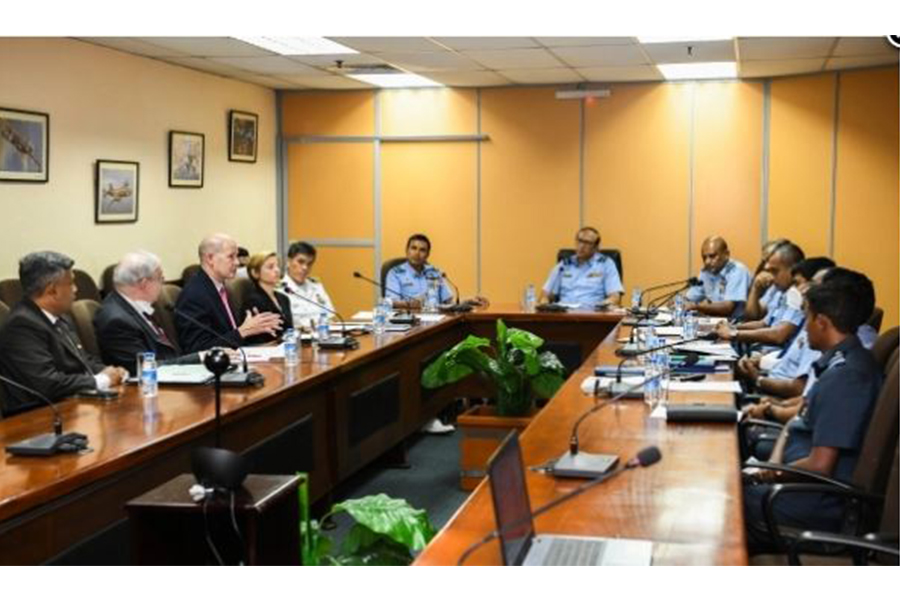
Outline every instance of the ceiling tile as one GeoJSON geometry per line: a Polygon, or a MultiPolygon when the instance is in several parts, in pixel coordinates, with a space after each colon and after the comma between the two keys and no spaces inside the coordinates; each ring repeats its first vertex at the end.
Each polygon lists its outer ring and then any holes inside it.
{"type": "Polygon", "coordinates": [[[135,54],[152,57],[167,56],[188,56],[188,54],[160,47],[137,38],[115,37],[95,37],[93,38],[77,38],[85,41],[135,54]]]}
{"type": "Polygon", "coordinates": [[[232,38],[216,37],[142,37],[137,39],[163,48],[165,53],[158,56],[182,56],[186,55],[198,57],[251,57],[274,56],[274,53],[232,38]]]}
{"type": "Polygon", "coordinates": [[[465,55],[490,69],[525,69],[560,68],[566,66],[552,56],[546,49],[520,49],[518,50],[492,50],[466,51],[465,55]]]}
{"type": "Polygon", "coordinates": [[[552,49],[552,53],[567,64],[573,67],[614,66],[622,66],[648,64],[648,60],[638,45],[613,45],[611,46],[561,47],[552,49]]]}
{"type": "Polygon", "coordinates": [[[849,37],[839,38],[837,45],[832,56],[839,57],[873,55],[888,55],[896,57],[898,54],[898,49],[894,48],[887,40],[885,36],[879,36],[875,37],[849,37]]]}
{"type": "Polygon", "coordinates": [[[501,86],[510,84],[510,80],[493,71],[464,71],[458,72],[442,71],[438,72],[429,73],[429,78],[448,86],[461,87],[501,86]]]}
{"type": "Polygon", "coordinates": [[[898,64],[898,58],[896,54],[892,56],[881,55],[869,56],[841,57],[827,59],[824,69],[829,70],[845,69],[885,65],[892,65],[896,67],[898,64]]]}
{"type": "Polygon", "coordinates": [[[526,84],[546,84],[563,83],[582,82],[583,79],[575,70],[567,68],[556,68],[552,69],[514,69],[501,71],[500,74],[515,83],[526,84]]]}
{"type": "Polygon", "coordinates": [[[544,46],[553,48],[558,47],[587,46],[631,45],[636,43],[636,38],[630,37],[538,37],[534,39],[544,46]]]}
{"type": "Polygon", "coordinates": [[[329,37],[327,38],[361,52],[375,53],[382,52],[438,52],[444,49],[423,37],[329,37]]]}
{"type": "Polygon", "coordinates": [[[217,58],[209,59],[217,63],[229,65],[258,75],[289,74],[301,75],[305,74],[314,75],[322,75],[321,70],[300,63],[281,56],[270,56],[266,57],[217,58]]]}
{"type": "Polygon", "coordinates": [[[825,61],[821,58],[805,58],[807,59],[755,61],[751,60],[740,60],[738,67],[738,75],[742,78],[771,77],[807,73],[820,72],[825,61]]]}
{"type": "Polygon", "coordinates": [[[432,53],[384,53],[379,55],[380,59],[400,67],[414,72],[443,71],[451,70],[458,71],[475,71],[479,69],[479,65],[475,61],[454,52],[445,51],[432,53]]]}
{"type": "Polygon", "coordinates": [[[467,50],[495,50],[508,49],[539,48],[540,44],[533,38],[527,37],[438,37],[432,39],[442,45],[452,49],[460,51],[467,50]]]}
{"type": "Polygon", "coordinates": [[[735,60],[734,44],[733,40],[717,40],[717,41],[650,44],[642,45],[645,51],[652,61],[657,64],[674,63],[707,62],[726,62],[735,60]]]}
{"type": "Polygon", "coordinates": [[[235,76],[235,79],[238,79],[242,81],[259,85],[272,89],[282,89],[295,88],[298,84],[293,84],[279,78],[253,75],[247,75],[245,76],[235,76]]]}
{"type": "Polygon", "coordinates": [[[382,64],[384,61],[372,55],[363,53],[357,54],[341,54],[319,55],[287,56],[285,57],[293,61],[310,66],[322,68],[328,68],[335,67],[335,61],[340,60],[347,67],[352,66],[376,64],[382,64]]]}
{"type": "Polygon", "coordinates": [[[740,60],[786,60],[790,59],[828,57],[836,38],[830,37],[762,37],[758,38],[738,38],[740,60]]]}
{"type": "Polygon", "coordinates": [[[583,77],[589,81],[596,82],[615,82],[638,81],[658,81],[664,79],[655,67],[648,65],[641,66],[581,68],[577,70],[583,77]]]}
{"type": "Polygon", "coordinates": [[[320,89],[370,89],[374,86],[347,77],[332,75],[324,75],[320,76],[283,76],[279,78],[291,83],[306,87],[320,89]]]}
{"type": "Polygon", "coordinates": [[[253,74],[231,65],[215,62],[209,59],[192,57],[165,57],[158,60],[182,66],[209,73],[229,76],[240,75],[251,75],[253,74]]]}

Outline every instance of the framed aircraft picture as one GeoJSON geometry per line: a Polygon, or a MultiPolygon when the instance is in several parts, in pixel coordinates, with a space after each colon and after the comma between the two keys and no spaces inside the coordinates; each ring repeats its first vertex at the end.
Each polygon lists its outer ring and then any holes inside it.
{"type": "Polygon", "coordinates": [[[139,162],[97,159],[96,166],[95,223],[132,223],[137,221],[138,215],[139,183],[139,162]]]}
{"type": "Polygon", "coordinates": [[[229,121],[229,147],[228,157],[230,161],[255,163],[257,159],[258,125],[258,115],[253,113],[231,110],[229,121]]]}
{"type": "Polygon", "coordinates": [[[49,175],[49,114],[14,109],[0,108],[0,181],[9,181],[39,183],[47,183],[49,175]]]}
{"type": "Polygon", "coordinates": [[[205,149],[205,138],[204,134],[179,131],[170,131],[169,140],[169,187],[202,188],[204,179],[205,149]]]}

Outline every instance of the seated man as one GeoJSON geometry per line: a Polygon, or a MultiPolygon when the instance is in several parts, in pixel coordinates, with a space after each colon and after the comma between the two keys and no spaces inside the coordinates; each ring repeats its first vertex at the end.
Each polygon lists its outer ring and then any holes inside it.
{"type": "MultiPolygon", "coordinates": [[[[834,279],[812,287],[807,291],[806,325],[810,346],[823,354],[813,365],[818,377],[801,412],[785,429],[782,443],[773,454],[773,461],[816,472],[846,482],[851,479],[882,381],[880,369],[871,354],[861,344],[855,332],[871,313],[874,306],[874,292],[871,280],[855,272],[852,277],[834,279]]],[[[842,500],[815,494],[784,495],[774,506],[774,514],[780,524],[804,529],[837,530],[844,509],[842,500]]],[[[790,473],[774,470],[762,470],[748,475],[744,489],[744,508],[751,552],[766,550],[770,543],[763,513],[763,503],[773,483],[792,480],[790,473]]]]}
{"type": "Polygon", "coordinates": [[[555,265],[542,289],[541,301],[556,302],[592,308],[602,304],[609,305],[618,305],[624,290],[614,261],[599,251],[601,239],[598,230],[592,227],[584,227],[577,232],[575,254],[555,265]]]}
{"type": "Polygon", "coordinates": [[[169,338],[155,316],[153,303],[157,301],[162,290],[164,279],[161,263],[157,256],[144,250],[126,254],[114,269],[113,276],[114,289],[104,300],[94,319],[94,327],[103,360],[109,364],[125,366],[132,375],[136,374],[136,354],[154,351],[159,365],[200,363],[202,353],[194,353],[182,356],[177,341],[169,338]]]}
{"type": "Polygon", "coordinates": [[[750,274],[746,266],[739,262],[730,258],[730,252],[726,242],[722,237],[714,236],[706,239],[700,249],[704,265],[699,275],[702,285],[690,288],[686,295],[688,302],[684,308],[706,315],[733,318],[738,317],[742,314],[750,283],[750,274]]]}
{"type": "Polygon", "coordinates": [[[247,314],[238,326],[240,315],[236,315],[224,283],[236,276],[238,244],[229,236],[224,234],[213,234],[202,241],[198,249],[201,270],[188,281],[178,298],[175,309],[175,323],[181,348],[185,352],[196,352],[227,344],[234,348],[240,347],[244,339],[263,332],[273,334],[277,333],[281,328],[279,315],[270,313],[247,314]]]}
{"type": "MultiPolygon", "coordinates": [[[[430,286],[434,286],[437,304],[454,303],[454,295],[441,271],[427,262],[431,249],[431,243],[428,237],[420,232],[409,237],[406,246],[407,261],[390,269],[386,276],[384,293],[392,302],[394,308],[409,309],[417,309],[423,307],[430,286]]],[[[477,296],[464,302],[477,306],[484,306],[488,303],[486,298],[477,296]]]]}
{"type": "Polygon", "coordinates": [[[715,331],[721,339],[759,346],[762,351],[767,352],[784,348],[793,339],[803,319],[802,304],[802,297],[799,293],[786,294],[793,284],[792,267],[805,258],[801,249],[792,243],[788,242],[777,247],[768,260],[766,270],[773,276],[773,286],[782,293],[778,296],[776,304],[767,307],[767,311],[763,320],[741,323],[734,330],[728,323],[720,323],[715,331]]]}
{"type": "MultiPolygon", "coordinates": [[[[36,390],[52,401],[83,391],[104,390],[120,384],[127,376],[127,370],[105,365],[84,350],[67,315],[74,301],[76,291],[72,270],[74,261],[67,256],[54,252],[34,252],[22,258],[19,267],[19,277],[23,291],[23,299],[13,308],[0,334],[0,373],[13,380],[36,390]]],[[[17,388],[6,386],[6,403],[2,412],[6,416],[45,405],[41,400],[17,388]]]]}
{"type": "Polygon", "coordinates": [[[772,275],[765,269],[769,259],[776,249],[790,240],[779,238],[766,242],[761,248],[761,259],[753,275],[743,312],[742,319],[746,321],[753,321],[762,319],[765,315],[769,305],[774,306],[777,302],[777,296],[781,293],[773,284],[772,275]]]}
{"type": "Polygon", "coordinates": [[[282,280],[281,286],[287,290],[291,309],[293,324],[303,330],[310,331],[312,327],[312,322],[318,319],[322,309],[316,306],[312,302],[326,306],[333,312],[334,307],[330,297],[321,282],[317,279],[309,276],[316,260],[316,249],[311,245],[305,242],[295,242],[289,246],[287,256],[287,271],[282,280]]]}

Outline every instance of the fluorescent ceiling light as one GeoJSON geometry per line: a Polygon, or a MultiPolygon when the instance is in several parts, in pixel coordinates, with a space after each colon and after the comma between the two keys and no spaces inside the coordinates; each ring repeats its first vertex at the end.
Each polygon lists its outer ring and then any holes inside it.
{"type": "Polygon", "coordinates": [[[704,63],[680,63],[658,64],[656,66],[667,80],[717,79],[731,79],[737,77],[737,68],[735,62],[708,62],[704,63]]]}
{"type": "Polygon", "coordinates": [[[731,40],[734,36],[716,35],[704,35],[688,36],[682,35],[680,36],[638,36],[638,41],[642,44],[675,43],[690,42],[703,42],[712,41],[731,40]]]}
{"type": "Polygon", "coordinates": [[[321,37],[291,37],[257,36],[255,37],[238,37],[234,38],[246,43],[283,55],[292,56],[311,55],[358,54],[358,51],[321,37]]]}
{"type": "Polygon", "coordinates": [[[345,76],[382,88],[406,88],[429,87],[442,87],[442,84],[422,76],[410,73],[376,74],[348,74],[345,76]]]}

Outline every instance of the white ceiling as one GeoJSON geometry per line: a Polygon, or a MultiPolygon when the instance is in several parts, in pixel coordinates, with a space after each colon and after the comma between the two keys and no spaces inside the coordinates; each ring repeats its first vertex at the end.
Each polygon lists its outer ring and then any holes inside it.
{"type": "Polygon", "coordinates": [[[740,78],[763,78],[898,63],[898,52],[882,37],[861,38],[855,37],[736,38],[732,40],[641,45],[636,38],[534,37],[339,37],[329,38],[362,53],[355,55],[282,56],[229,37],[154,37],[132,38],[80,38],[85,41],[214,74],[278,89],[339,89],[370,88],[368,84],[334,73],[336,59],[343,61],[344,66],[386,65],[428,77],[446,85],[461,87],[482,87],[527,84],[563,84],[597,82],[658,81],[664,79],[655,65],[676,62],[737,61],[740,78]]]}

